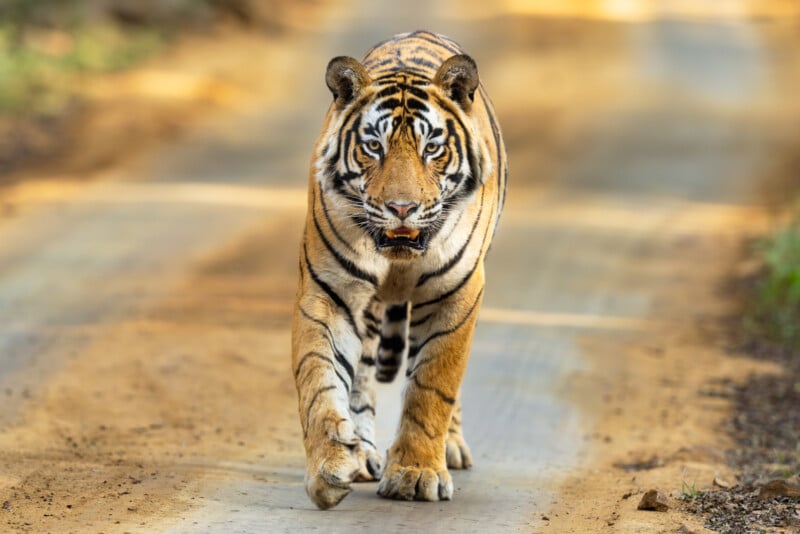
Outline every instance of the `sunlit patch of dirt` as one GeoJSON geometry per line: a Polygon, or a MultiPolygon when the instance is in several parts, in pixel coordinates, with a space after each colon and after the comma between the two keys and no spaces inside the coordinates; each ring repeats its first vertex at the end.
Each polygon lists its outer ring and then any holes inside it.
{"type": "Polygon", "coordinates": [[[726,461],[726,451],[734,444],[723,427],[730,405],[714,384],[741,383],[753,372],[775,372],[775,365],[730,357],[730,342],[722,323],[736,308],[736,300],[719,290],[721,280],[726,277],[740,252],[735,238],[712,234],[681,241],[681,260],[672,263],[674,281],[656,289],[654,299],[662,325],[644,337],[636,335],[627,338],[592,335],[584,338],[583,346],[592,368],[564,383],[565,394],[597,417],[593,432],[585,437],[592,445],[584,469],[567,479],[548,522],[553,532],[674,532],[681,528],[701,528],[702,520],[680,512],[680,495],[688,490],[713,488],[715,478],[733,480],[734,474],[726,461]],[[636,508],[645,491],[657,489],[670,498],[670,512],[641,511],[636,508]],[[688,308],[686,295],[693,295],[688,308]]]}
{"type": "Polygon", "coordinates": [[[198,484],[210,484],[234,473],[237,478],[258,480],[263,474],[264,458],[297,468],[304,463],[299,451],[300,429],[296,419],[296,397],[288,358],[291,309],[295,280],[279,273],[294,273],[296,240],[281,239],[287,226],[299,227],[300,213],[259,229],[197,263],[192,273],[159,304],[141,311],[137,318],[97,327],[91,344],[73,357],[40,394],[8,390],[5,395],[27,395],[27,403],[17,422],[0,432],[0,530],[37,532],[151,530],[162,520],[178,518],[191,507],[202,505],[198,484]],[[269,254],[252,254],[265,243],[274,243],[269,254]]]}

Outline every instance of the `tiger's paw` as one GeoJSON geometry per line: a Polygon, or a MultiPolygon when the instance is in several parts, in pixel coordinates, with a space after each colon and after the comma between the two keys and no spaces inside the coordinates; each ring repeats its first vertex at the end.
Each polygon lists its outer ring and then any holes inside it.
{"type": "Polygon", "coordinates": [[[462,434],[458,433],[450,432],[446,441],[446,459],[448,468],[457,469],[469,469],[472,465],[472,458],[470,449],[462,434]]]}
{"type": "Polygon", "coordinates": [[[377,492],[381,497],[403,500],[423,500],[427,501],[450,500],[453,494],[453,483],[449,472],[445,469],[437,471],[430,468],[422,468],[395,464],[387,467],[379,484],[377,492]]]}
{"type": "Polygon", "coordinates": [[[334,507],[351,492],[351,484],[360,470],[358,455],[356,451],[359,441],[353,430],[351,421],[342,420],[330,428],[325,439],[313,445],[313,455],[308,459],[305,480],[306,491],[310,498],[319,508],[324,510],[334,507]]]}
{"type": "Polygon", "coordinates": [[[355,482],[366,482],[379,480],[381,476],[383,463],[382,458],[373,445],[361,440],[356,448],[356,453],[358,457],[359,467],[358,473],[355,476],[355,482]]]}

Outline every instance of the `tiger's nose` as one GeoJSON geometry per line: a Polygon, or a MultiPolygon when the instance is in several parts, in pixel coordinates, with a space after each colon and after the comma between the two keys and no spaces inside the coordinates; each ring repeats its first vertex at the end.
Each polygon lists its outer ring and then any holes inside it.
{"type": "Polygon", "coordinates": [[[401,219],[405,219],[409,215],[415,211],[419,206],[417,203],[404,201],[391,201],[386,203],[387,208],[398,217],[401,219]]]}

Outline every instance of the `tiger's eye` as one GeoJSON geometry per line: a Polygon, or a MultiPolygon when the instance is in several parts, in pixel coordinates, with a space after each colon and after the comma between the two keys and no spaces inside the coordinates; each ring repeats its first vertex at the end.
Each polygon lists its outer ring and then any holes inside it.
{"type": "Polygon", "coordinates": [[[374,152],[378,152],[381,150],[382,146],[381,142],[373,139],[374,140],[368,140],[365,144],[365,145],[370,151],[374,152]]]}
{"type": "Polygon", "coordinates": [[[430,142],[426,144],[425,148],[425,152],[429,154],[436,152],[440,147],[441,145],[431,142],[430,142]]]}

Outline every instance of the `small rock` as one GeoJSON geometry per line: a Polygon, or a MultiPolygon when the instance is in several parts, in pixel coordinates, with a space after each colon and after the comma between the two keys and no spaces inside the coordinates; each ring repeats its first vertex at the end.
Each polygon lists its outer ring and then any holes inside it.
{"type": "Polygon", "coordinates": [[[664,512],[669,509],[669,502],[666,496],[662,493],[654,489],[653,489],[646,492],[642,498],[637,508],[639,510],[643,510],[664,512]]]}
{"type": "Polygon", "coordinates": [[[783,497],[796,498],[800,497],[800,486],[788,483],[784,480],[772,480],[761,487],[757,497],[762,500],[771,499],[777,497],[783,497]]]}
{"type": "Polygon", "coordinates": [[[718,487],[725,489],[729,489],[734,486],[729,482],[726,480],[719,477],[715,477],[713,481],[713,484],[718,487]]]}
{"type": "Polygon", "coordinates": [[[542,514],[541,519],[545,521],[549,521],[551,519],[547,516],[542,514]]]}

